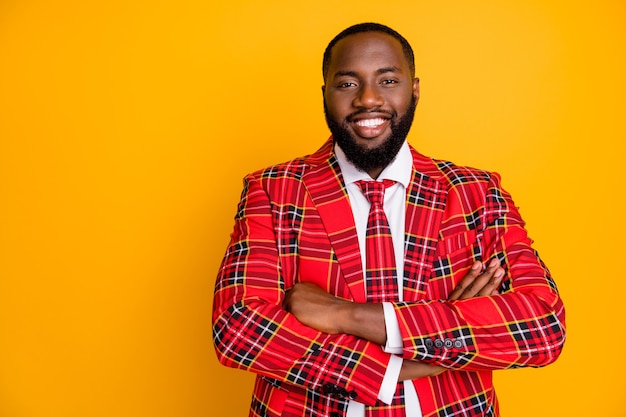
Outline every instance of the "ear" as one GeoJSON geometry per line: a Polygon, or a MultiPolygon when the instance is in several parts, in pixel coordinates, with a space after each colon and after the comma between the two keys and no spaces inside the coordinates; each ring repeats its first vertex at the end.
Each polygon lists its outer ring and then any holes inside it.
{"type": "Polygon", "coordinates": [[[419,101],[420,95],[420,83],[419,85],[420,79],[417,77],[416,76],[413,80],[413,93],[416,98],[416,101],[419,101]]]}
{"type": "Polygon", "coordinates": [[[321,86],[322,94],[323,95],[325,94],[325,90],[326,86],[324,85],[321,86]]]}

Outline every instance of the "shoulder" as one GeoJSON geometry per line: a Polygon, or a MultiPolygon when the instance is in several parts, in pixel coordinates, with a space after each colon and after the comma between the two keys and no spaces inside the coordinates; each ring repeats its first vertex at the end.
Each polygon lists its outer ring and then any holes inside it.
{"type": "Polygon", "coordinates": [[[472,184],[488,183],[496,173],[472,167],[456,165],[456,164],[450,161],[444,160],[433,159],[433,162],[437,167],[444,181],[450,186],[454,186],[466,184],[472,184]]]}
{"type": "Polygon", "coordinates": [[[314,153],[294,158],[290,160],[263,168],[249,174],[245,177],[249,181],[272,182],[284,180],[297,181],[301,181],[305,173],[314,168],[322,164],[328,164],[333,154],[333,142],[329,139],[314,153]]]}
{"type": "Polygon", "coordinates": [[[461,186],[487,184],[495,179],[499,178],[498,174],[493,172],[468,166],[458,165],[451,161],[424,156],[411,147],[415,169],[419,173],[429,177],[443,185],[446,189],[461,186]]]}
{"type": "Polygon", "coordinates": [[[261,181],[266,180],[274,180],[283,178],[300,179],[305,172],[310,169],[310,165],[306,162],[308,156],[302,156],[283,162],[262,168],[247,175],[247,178],[261,181]]]}

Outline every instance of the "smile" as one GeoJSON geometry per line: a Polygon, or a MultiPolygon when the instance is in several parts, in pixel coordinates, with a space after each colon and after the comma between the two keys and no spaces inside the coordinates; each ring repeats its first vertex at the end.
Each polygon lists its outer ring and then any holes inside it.
{"type": "Polygon", "coordinates": [[[357,126],[362,127],[371,128],[375,128],[381,125],[386,122],[386,119],[380,118],[375,118],[373,119],[362,119],[354,122],[357,126]]]}

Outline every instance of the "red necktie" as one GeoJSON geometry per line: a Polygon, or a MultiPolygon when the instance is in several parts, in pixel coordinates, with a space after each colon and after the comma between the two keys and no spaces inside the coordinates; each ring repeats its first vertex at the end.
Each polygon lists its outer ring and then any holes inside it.
{"type": "Polygon", "coordinates": [[[366,287],[367,301],[371,302],[398,301],[398,288],[396,274],[395,257],[392,238],[387,218],[384,212],[383,206],[385,189],[394,184],[392,180],[383,180],[383,182],[371,181],[357,181],[356,183],[371,204],[368,219],[366,233],[366,287]]]}

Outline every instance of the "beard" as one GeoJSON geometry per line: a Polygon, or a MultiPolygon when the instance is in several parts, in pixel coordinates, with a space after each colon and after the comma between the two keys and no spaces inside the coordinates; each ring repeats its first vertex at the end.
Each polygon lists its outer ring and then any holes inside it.
{"type": "Polygon", "coordinates": [[[367,172],[377,169],[383,169],[393,161],[403,144],[408,134],[412,124],[417,104],[417,99],[414,95],[406,112],[402,117],[398,118],[397,113],[391,114],[391,133],[389,137],[377,147],[369,149],[359,145],[352,135],[348,127],[348,120],[352,117],[358,114],[367,113],[368,111],[358,111],[350,115],[341,123],[331,118],[324,100],[324,110],[327,124],[332,134],[334,139],[339,145],[345,154],[347,159],[360,171],[367,172]]]}

